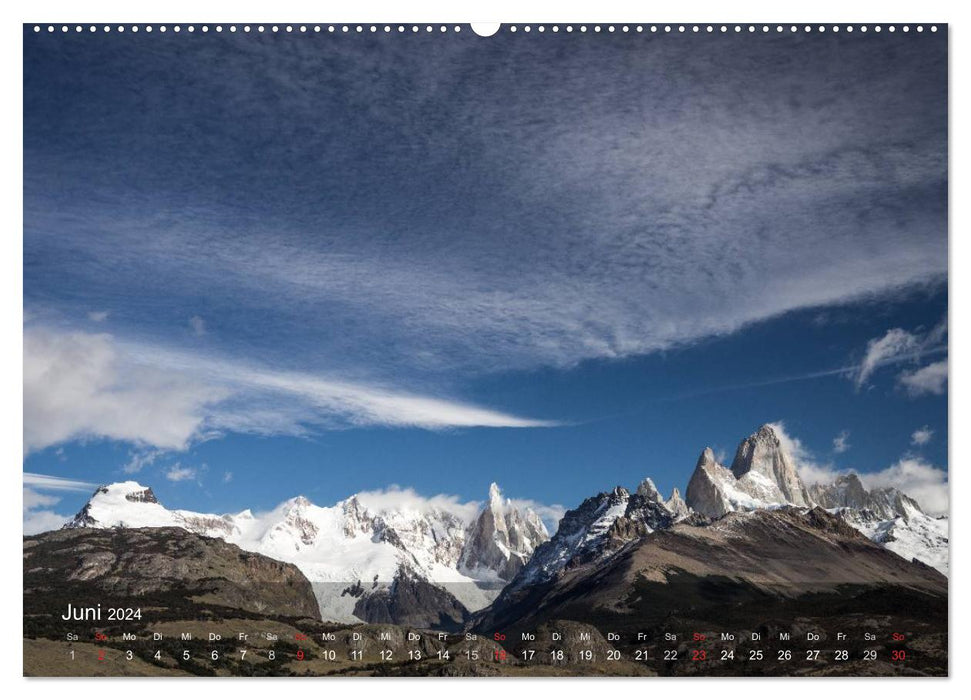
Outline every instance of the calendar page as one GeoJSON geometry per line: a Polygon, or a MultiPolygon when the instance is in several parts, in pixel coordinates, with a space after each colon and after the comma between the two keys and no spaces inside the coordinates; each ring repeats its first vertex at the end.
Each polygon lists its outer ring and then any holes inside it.
{"type": "Polygon", "coordinates": [[[947,676],[949,560],[948,407],[948,26],[944,24],[335,24],[266,23],[30,24],[23,25],[23,675],[28,676],[375,676],[476,677],[947,676]]]}

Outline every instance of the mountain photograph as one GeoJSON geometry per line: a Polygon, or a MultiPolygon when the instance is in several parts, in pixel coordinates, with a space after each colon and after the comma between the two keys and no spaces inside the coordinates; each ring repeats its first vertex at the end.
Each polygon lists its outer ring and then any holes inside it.
{"type": "Polygon", "coordinates": [[[23,675],[31,677],[856,677],[949,676],[951,556],[948,25],[823,25],[503,24],[484,35],[468,24],[167,24],[23,25],[22,488],[23,675]]]}
{"type": "MultiPolygon", "coordinates": [[[[238,615],[285,621],[297,629],[325,624],[348,630],[379,624],[461,638],[468,634],[513,642],[495,647],[515,658],[516,650],[539,628],[573,623],[603,642],[602,654],[636,656],[648,631],[654,643],[669,630],[707,630],[711,635],[762,627],[821,629],[831,638],[860,624],[889,639],[901,625],[918,626],[924,645],[940,654],[947,649],[948,518],[927,516],[916,501],[895,488],[866,490],[852,472],[827,485],[805,486],[775,428],[767,423],[740,443],[730,470],[717,463],[710,447],[703,450],[682,499],[677,489],[665,500],[648,476],[632,491],[620,486],[590,497],[562,516],[552,538],[537,513],[504,497],[494,482],[481,509],[465,522],[454,512],[368,505],[368,495],[355,495],[328,507],[318,507],[300,495],[257,517],[251,510],[219,515],[167,509],[150,489],[132,481],[100,486],[76,515],[57,530],[24,539],[25,595],[33,631],[60,632],[53,614],[68,602],[108,595],[137,606],[140,600],[167,601],[163,615],[196,621],[238,615]]],[[[942,665],[929,659],[919,669],[934,676],[942,665]]],[[[414,673],[432,672],[413,658],[414,673]]],[[[664,670],[645,663],[635,673],[664,670]]],[[[863,666],[857,673],[888,672],[863,666]]],[[[487,655],[481,664],[496,665],[487,655]]]]}

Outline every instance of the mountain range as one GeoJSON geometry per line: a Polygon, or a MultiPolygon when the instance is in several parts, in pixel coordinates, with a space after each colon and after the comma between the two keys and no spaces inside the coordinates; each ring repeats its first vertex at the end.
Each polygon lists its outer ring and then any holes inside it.
{"type": "Polygon", "coordinates": [[[358,494],[329,507],[320,507],[301,496],[286,501],[268,514],[255,515],[250,509],[234,514],[216,515],[164,508],[150,488],[129,480],[100,487],[65,528],[140,528],[179,527],[197,534],[223,539],[244,549],[296,565],[312,583],[323,619],[339,622],[390,622],[448,629],[461,627],[471,612],[485,607],[528,561],[536,547],[550,538],[541,518],[529,508],[519,509],[493,483],[485,505],[471,521],[444,507],[399,505],[395,507],[375,506],[358,494]]]}
{"type": "MultiPolygon", "coordinates": [[[[776,552],[782,561],[819,558],[815,570],[834,574],[848,564],[840,552],[855,551],[874,581],[883,585],[895,563],[910,577],[941,588],[940,580],[922,572],[930,566],[946,576],[948,563],[948,519],[928,516],[914,499],[894,488],[867,490],[856,474],[841,475],[831,484],[805,485],[774,427],[765,425],[740,443],[730,467],[720,465],[709,447],[702,452],[683,497],[677,489],[665,500],[648,477],[632,492],[620,486],[590,497],[563,516],[552,539],[535,511],[515,506],[493,483],[484,506],[472,518],[444,507],[374,504],[358,494],[329,507],[316,506],[303,497],[290,499],[268,514],[255,515],[249,510],[223,516],[168,509],[160,504],[151,489],[132,481],[101,486],[65,529],[177,527],[297,566],[312,584],[323,620],[403,624],[449,631],[537,612],[537,606],[555,609],[550,600],[593,584],[583,577],[599,576],[649,555],[634,553],[684,548],[667,573],[687,571],[699,577],[707,560],[715,577],[730,574],[732,551],[752,562],[752,551],[776,552]],[[826,545],[818,552],[800,552],[800,547],[826,545]],[[797,529],[801,538],[788,538],[797,529]]],[[[781,567],[763,556],[759,565],[768,571],[781,567]]],[[[796,562],[788,572],[806,578],[796,562]]],[[[755,572],[745,585],[761,586],[755,572]]],[[[786,577],[780,569],[777,585],[786,577]]]]}
{"type": "Polygon", "coordinates": [[[740,443],[730,468],[719,464],[710,448],[704,450],[689,481],[686,493],[686,503],[693,511],[714,520],[729,513],[778,508],[785,506],[808,507],[819,506],[838,516],[872,540],[906,559],[915,559],[935,568],[946,575],[948,571],[948,520],[946,516],[932,517],[923,511],[917,501],[896,488],[888,487],[868,491],[855,473],[839,475],[832,484],[814,484],[807,487],[799,475],[794,462],[772,425],[764,425],[740,443]]]}

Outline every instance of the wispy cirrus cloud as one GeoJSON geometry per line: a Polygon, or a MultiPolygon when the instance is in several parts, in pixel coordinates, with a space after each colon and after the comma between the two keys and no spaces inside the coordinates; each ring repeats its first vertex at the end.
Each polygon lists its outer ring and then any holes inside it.
{"type": "MultiPolygon", "coordinates": [[[[881,367],[911,362],[919,362],[923,356],[935,353],[946,352],[947,327],[945,319],[929,330],[922,332],[912,332],[899,328],[889,329],[884,335],[869,340],[863,358],[853,373],[853,377],[857,388],[862,388],[875,372],[881,367]]],[[[947,360],[936,362],[916,370],[906,370],[898,376],[898,381],[910,395],[917,396],[926,393],[941,394],[946,383],[947,371],[947,360]]]]}
{"type": "Polygon", "coordinates": [[[133,474],[141,472],[144,468],[153,464],[160,458],[167,454],[165,450],[153,448],[143,448],[129,451],[129,459],[122,467],[122,471],[127,474],[133,474]]]}
{"type": "Polygon", "coordinates": [[[138,446],[123,469],[132,473],[155,461],[162,450],[184,450],[191,442],[224,431],[264,434],[303,434],[309,426],[324,427],[371,425],[441,429],[460,427],[549,427],[556,423],[520,417],[458,401],[403,391],[392,387],[336,380],[306,373],[272,370],[234,361],[118,341],[114,336],[29,326],[24,331],[24,381],[25,447],[29,451],[72,439],[103,438],[128,442],[138,446]]]}
{"type": "Polygon", "coordinates": [[[23,482],[24,486],[42,490],[65,491],[84,492],[93,490],[97,485],[89,482],[61,477],[25,472],[23,475],[23,482]]]}
{"type": "Polygon", "coordinates": [[[23,534],[29,535],[60,528],[70,517],[56,512],[52,508],[61,502],[63,492],[91,492],[96,488],[95,484],[84,481],[41,474],[25,472],[23,476],[23,534]]]}
{"type": "Polygon", "coordinates": [[[919,337],[900,328],[889,329],[882,337],[871,339],[868,343],[866,352],[856,375],[855,382],[858,388],[862,387],[878,367],[891,362],[898,362],[903,360],[916,358],[919,354],[920,344],[919,337]]]}
{"type": "Polygon", "coordinates": [[[509,59],[480,76],[481,47],[455,39],[420,53],[345,45],[326,52],[283,54],[262,43],[227,38],[162,58],[126,45],[103,49],[105,64],[154,76],[123,90],[96,83],[105,94],[78,90],[76,110],[87,114],[85,140],[48,138],[70,128],[35,133],[28,119],[25,150],[38,156],[25,185],[25,252],[33,262],[25,288],[29,296],[61,298],[65,289],[103,288],[129,301],[128,323],[163,338],[193,313],[201,319],[233,318],[213,341],[315,374],[324,369],[381,377],[462,375],[551,366],[654,352],[724,334],[793,311],[940,284],[946,275],[946,82],[940,79],[944,50],[849,42],[827,54],[798,41],[785,47],[787,71],[772,71],[780,48],[772,42],[698,52],[674,43],[655,46],[648,62],[635,46],[606,43],[560,54],[497,37],[509,59]],[[45,186],[47,157],[77,184],[77,197],[65,202],[45,186]],[[596,91],[611,109],[576,104],[576,95],[596,91]],[[118,173],[117,143],[140,144],[118,173]],[[306,92],[300,76],[341,75],[306,92]],[[278,104],[288,105],[290,130],[276,130],[278,104]],[[186,143],[192,152],[219,154],[185,166],[186,143]],[[166,134],[156,142],[140,138],[146,129],[166,134]],[[166,108],[149,114],[139,107],[148,101],[166,108]],[[249,153],[263,153],[262,167],[254,168],[249,153]],[[235,60],[219,60],[228,46],[235,60]]]}

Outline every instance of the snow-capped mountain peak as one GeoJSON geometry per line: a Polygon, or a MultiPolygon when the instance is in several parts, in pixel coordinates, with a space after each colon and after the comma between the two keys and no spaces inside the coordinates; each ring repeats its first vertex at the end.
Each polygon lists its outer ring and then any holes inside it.
{"type": "Polygon", "coordinates": [[[651,479],[646,477],[632,494],[622,486],[589,498],[576,508],[567,512],[561,520],[559,528],[553,538],[538,548],[525,568],[510,584],[507,590],[517,590],[526,586],[551,580],[563,570],[588,561],[607,558],[630,541],[646,536],[655,530],[667,528],[679,518],[687,515],[688,511],[676,490],[666,503],[651,479]],[[669,503],[677,510],[669,508],[669,503]]]}

